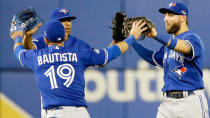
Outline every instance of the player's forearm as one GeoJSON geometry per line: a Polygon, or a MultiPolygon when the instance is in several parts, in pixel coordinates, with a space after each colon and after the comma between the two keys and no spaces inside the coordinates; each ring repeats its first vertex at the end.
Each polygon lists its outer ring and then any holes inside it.
{"type": "Polygon", "coordinates": [[[152,56],[154,52],[155,51],[152,51],[144,47],[140,44],[135,41],[132,45],[135,50],[138,54],[140,56],[145,60],[151,64],[155,66],[155,63],[153,61],[152,56]]]}
{"type": "Polygon", "coordinates": [[[118,43],[116,44],[119,48],[121,52],[121,54],[122,54],[127,51],[127,50],[129,47],[127,43],[123,41],[123,42],[118,43]]]}
{"type": "Polygon", "coordinates": [[[14,40],[15,42],[14,47],[13,45],[14,52],[16,48],[20,45],[22,45],[22,40],[21,36],[15,36],[14,40]]]}
{"type": "Polygon", "coordinates": [[[15,43],[13,48],[14,52],[18,46],[23,44],[21,43],[15,43]]]}
{"type": "Polygon", "coordinates": [[[111,46],[117,43],[114,39],[109,45],[108,47],[112,47],[111,46]]]}
{"type": "Polygon", "coordinates": [[[14,54],[17,59],[19,59],[19,55],[20,51],[24,49],[25,48],[21,45],[23,44],[17,43],[16,43],[14,47],[14,54]]]}
{"type": "Polygon", "coordinates": [[[190,44],[183,40],[178,39],[174,38],[170,38],[169,36],[161,34],[158,34],[156,38],[155,39],[163,44],[169,48],[175,51],[180,52],[186,55],[190,54],[191,52],[191,48],[190,44]]]}
{"type": "Polygon", "coordinates": [[[189,55],[191,52],[191,47],[189,43],[183,40],[177,40],[177,44],[175,48],[174,49],[175,51],[183,53],[185,55],[189,55]]]}
{"type": "Polygon", "coordinates": [[[22,38],[19,36],[18,36],[15,38],[14,51],[15,56],[18,60],[19,56],[19,52],[24,49],[23,45],[22,44],[22,38]]]}
{"type": "Polygon", "coordinates": [[[120,48],[121,52],[121,54],[122,54],[127,51],[130,46],[132,46],[133,42],[135,41],[135,37],[132,35],[130,36],[123,41],[119,43],[115,44],[120,48]]]}
{"type": "Polygon", "coordinates": [[[32,35],[25,35],[22,42],[24,47],[26,48],[24,49],[35,49],[35,47],[33,43],[32,42],[32,35]]]}
{"type": "Polygon", "coordinates": [[[117,58],[118,57],[126,51],[128,50],[129,46],[131,46],[134,41],[135,41],[135,37],[134,36],[130,36],[123,41],[112,46],[108,48],[107,47],[108,55],[108,62],[112,60],[117,58]]]}

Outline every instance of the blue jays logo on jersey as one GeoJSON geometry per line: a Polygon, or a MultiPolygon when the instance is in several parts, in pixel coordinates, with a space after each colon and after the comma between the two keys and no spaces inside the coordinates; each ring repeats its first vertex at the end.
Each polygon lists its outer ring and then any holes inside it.
{"type": "Polygon", "coordinates": [[[66,14],[68,13],[68,9],[62,9],[58,12],[64,12],[62,13],[66,14]]]}
{"type": "Polygon", "coordinates": [[[183,65],[179,66],[172,70],[172,72],[175,72],[178,76],[180,80],[182,76],[187,70],[187,68],[183,66],[185,65],[181,64],[183,65]]]}

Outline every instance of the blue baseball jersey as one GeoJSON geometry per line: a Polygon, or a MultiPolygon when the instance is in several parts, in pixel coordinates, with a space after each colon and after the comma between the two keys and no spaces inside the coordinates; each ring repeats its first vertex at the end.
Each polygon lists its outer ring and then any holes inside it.
{"type": "Polygon", "coordinates": [[[153,53],[153,60],[155,64],[159,66],[164,68],[164,86],[162,89],[163,92],[177,90],[195,90],[199,89],[204,88],[203,79],[203,72],[202,74],[203,64],[204,46],[202,41],[199,36],[192,32],[192,31],[188,31],[181,34],[171,38],[174,38],[171,40],[176,40],[178,39],[187,41],[191,46],[192,55],[183,55],[183,54],[170,49],[165,46],[161,47],[161,49],[160,50],[153,53]]]}
{"type": "Polygon", "coordinates": [[[33,70],[35,73],[39,89],[40,89],[43,103],[43,109],[49,109],[55,106],[86,106],[86,102],[84,98],[85,94],[84,92],[85,84],[84,73],[85,69],[89,66],[98,65],[102,65],[107,63],[108,55],[106,49],[102,50],[103,49],[73,49],[65,47],[55,46],[50,46],[49,48],[45,48],[36,50],[26,50],[22,48],[20,50],[16,50],[14,54],[19,55],[19,59],[22,65],[26,66],[33,70]]]}
{"type": "MultiPolygon", "coordinates": [[[[64,47],[71,47],[73,49],[86,49],[91,48],[91,46],[85,42],[81,40],[76,38],[77,37],[70,36],[67,38],[69,39],[64,42],[64,47]]],[[[37,49],[46,48],[47,46],[45,42],[44,41],[44,36],[40,36],[38,37],[37,37],[34,39],[32,41],[36,48],[37,49]]]]}

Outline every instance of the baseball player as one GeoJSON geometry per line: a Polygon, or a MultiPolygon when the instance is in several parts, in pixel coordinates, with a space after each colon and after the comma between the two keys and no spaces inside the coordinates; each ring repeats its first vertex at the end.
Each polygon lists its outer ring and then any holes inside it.
{"type": "Polygon", "coordinates": [[[140,44],[136,42],[133,43],[133,47],[140,56],[152,65],[162,67],[164,70],[164,85],[162,89],[163,95],[162,101],[158,109],[157,118],[209,118],[207,101],[205,95],[203,91],[204,87],[202,70],[203,66],[204,46],[202,41],[199,36],[195,33],[189,30],[188,25],[188,11],[187,7],[183,4],[179,2],[173,2],[169,4],[169,7],[159,9],[159,12],[165,15],[164,20],[167,33],[172,35],[170,36],[158,33],[154,27],[152,30],[147,36],[152,38],[159,42],[163,45],[158,51],[152,51],[144,47],[140,44]]]}
{"type": "MultiPolygon", "coordinates": [[[[76,49],[86,49],[91,48],[91,46],[85,42],[73,36],[70,36],[72,25],[72,20],[74,20],[77,18],[73,16],[72,16],[70,12],[67,8],[55,8],[57,9],[53,10],[50,16],[50,20],[56,20],[60,21],[63,25],[65,29],[65,39],[64,46],[66,47],[70,47],[76,49]]],[[[23,46],[27,49],[37,49],[46,48],[47,46],[44,41],[44,36],[32,37],[32,35],[40,28],[42,24],[41,23],[37,25],[37,26],[30,30],[26,32],[24,37],[23,40],[23,46]]],[[[44,111],[42,108],[41,106],[42,111],[41,112],[41,116],[43,117],[47,116],[46,115],[45,109],[44,111]]]]}
{"type": "Polygon", "coordinates": [[[22,65],[26,66],[33,70],[35,74],[42,98],[43,103],[43,107],[47,112],[47,118],[57,117],[80,118],[88,118],[90,117],[86,109],[87,105],[84,96],[85,96],[84,89],[85,85],[84,74],[85,69],[89,66],[96,65],[102,65],[116,58],[126,51],[132,44],[142,34],[140,33],[144,31],[148,28],[142,28],[145,24],[144,22],[142,25],[141,21],[133,23],[132,29],[128,38],[123,41],[108,48],[104,49],[76,49],[64,46],[65,34],[65,30],[63,26],[60,22],[55,20],[47,23],[44,28],[44,40],[48,47],[36,50],[27,50],[23,47],[21,38],[24,32],[17,31],[11,34],[11,38],[15,41],[14,49],[15,55],[22,65]]]}

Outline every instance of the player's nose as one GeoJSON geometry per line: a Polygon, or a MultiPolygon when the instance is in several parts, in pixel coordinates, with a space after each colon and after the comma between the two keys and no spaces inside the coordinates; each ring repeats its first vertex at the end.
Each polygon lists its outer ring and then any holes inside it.
{"type": "Polygon", "coordinates": [[[164,20],[165,24],[167,21],[167,16],[165,15],[164,20]]]}

